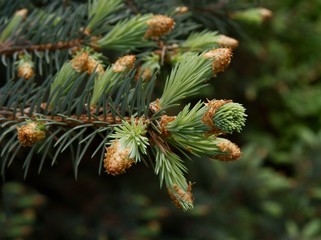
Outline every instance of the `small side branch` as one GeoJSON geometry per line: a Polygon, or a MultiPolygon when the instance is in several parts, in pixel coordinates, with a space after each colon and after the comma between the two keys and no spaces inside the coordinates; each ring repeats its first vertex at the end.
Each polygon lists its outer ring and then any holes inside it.
{"type": "Polygon", "coordinates": [[[79,39],[75,39],[68,41],[64,42],[62,41],[55,43],[51,43],[35,45],[12,46],[8,46],[8,44],[0,44],[0,55],[10,55],[17,52],[24,51],[32,52],[33,51],[52,51],[65,49],[69,49],[75,47],[80,47],[82,44],[84,40],[80,38],[79,39]]]}
{"type": "MultiPolygon", "coordinates": [[[[74,115],[66,117],[62,116],[49,116],[51,115],[46,116],[46,115],[37,121],[52,121],[62,123],[64,123],[70,127],[74,127],[80,125],[92,123],[94,127],[99,127],[112,124],[117,124],[122,122],[122,120],[130,121],[130,117],[124,117],[124,120],[119,117],[115,117],[110,113],[106,115],[93,116],[89,117],[87,115],[83,115],[79,116],[74,115]]],[[[23,116],[20,114],[14,114],[11,112],[0,111],[0,123],[8,122],[13,120],[17,122],[22,122],[26,120],[26,119],[35,120],[37,119],[37,116],[23,116]]]]}

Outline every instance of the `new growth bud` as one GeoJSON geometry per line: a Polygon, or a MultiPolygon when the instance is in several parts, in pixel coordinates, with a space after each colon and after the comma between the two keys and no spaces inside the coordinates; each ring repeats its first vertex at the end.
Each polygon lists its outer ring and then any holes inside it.
{"type": "Polygon", "coordinates": [[[134,55],[128,55],[121,57],[113,64],[112,69],[115,72],[121,72],[128,71],[134,68],[134,64],[136,60],[136,56],[134,55]]]}
{"type": "Polygon", "coordinates": [[[232,55],[232,50],[229,48],[218,48],[211,50],[203,55],[204,57],[204,58],[213,60],[212,65],[213,74],[215,77],[217,73],[220,72],[224,72],[226,68],[227,68],[231,61],[232,55]]]}
{"type": "Polygon", "coordinates": [[[208,135],[215,134],[213,135],[218,135],[223,133],[223,131],[217,127],[213,121],[214,116],[219,108],[225,104],[231,102],[231,100],[214,100],[210,101],[207,101],[209,102],[204,104],[208,107],[206,108],[208,108],[204,115],[202,119],[202,122],[209,127],[210,127],[210,130],[208,131],[207,132],[208,135]]]}
{"type": "Polygon", "coordinates": [[[34,73],[33,64],[30,62],[25,62],[18,66],[18,72],[17,74],[19,78],[23,78],[27,80],[31,78],[33,75],[34,77],[34,73]]]}
{"type": "Polygon", "coordinates": [[[272,18],[273,14],[271,10],[264,8],[259,8],[258,10],[260,14],[261,17],[262,15],[263,21],[269,20],[268,19],[272,18]]]}
{"type": "Polygon", "coordinates": [[[166,188],[168,189],[168,193],[174,204],[179,208],[183,210],[186,210],[193,207],[193,200],[194,202],[192,191],[192,184],[190,181],[189,183],[186,190],[183,189],[176,184],[174,184],[172,185],[174,186],[166,188]]]}
{"type": "Polygon", "coordinates": [[[172,31],[173,27],[174,29],[175,22],[172,18],[162,15],[153,15],[147,22],[148,28],[145,34],[145,38],[150,38],[148,37],[154,38],[158,38],[172,31]]]}
{"type": "Polygon", "coordinates": [[[220,129],[224,132],[229,133],[233,133],[234,131],[239,133],[242,129],[242,128],[245,124],[246,118],[245,109],[242,105],[238,103],[228,102],[217,109],[213,117],[213,121],[215,126],[220,129]]]}
{"type": "Polygon", "coordinates": [[[146,82],[150,80],[152,76],[152,72],[151,69],[147,68],[142,69],[140,66],[137,71],[137,73],[135,77],[135,80],[138,80],[140,76],[142,79],[142,80],[146,82]]]}
{"type": "Polygon", "coordinates": [[[38,142],[45,138],[45,131],[43,130],[43,126],[36,122],[28,122],[27,124],[20,127],[16,127],[16,128],[18,132],[18,139],[21,145],[25,147],[30,147],[37,142],[38,142]]]}
{"type": "Polygon", "coordinates": [[[161,133],[166,137],[170,134],[169,133],[167,129],[167,124],[170,122],[174,121],[176,117],[177,116],[171,116],[163,115],[161,118],[160,123],[159,121],[160,129],[161,133]]]}
{"type": "Polygon", "coordinates": [[[233,103],[232,100],[212,100],[205,104],[208,108],[202,119],[204,124],[210,127],[210,130],[206,133],[217,135],[224,133],[233,133],[234,131],[239,133],[242,129],[245,124],[246,118],[245,109],[242,105],[237,103],[233,103]]]}
{"type": "Polygon", "coordinates": [[[183,14],[189,11],[188,7],[186,6],[180,6],[175,8],[175,12],[178,16],[179,15],[183,14]]]}
{"type": "Polygon", "coordinates": [[[154,53],[153,54],[143,57],[143,64],[139,67],[137,72],[136,77],[137,80],[141,77],[143,81],[147,82],[148,81],[151,79],[153,74],[157,72],[160,68],[160,56],[154,53]]]}
{"type": "Polygon", "coordinates": [[[104,73],[104,69],[101,63],[96,59],[92,57],[89,57],[87,65],[87,70],[88,74],[93,74],[91,73],[95,72],[103,74],[104,73]]]}
{"type": "Polygon", "coordinates": [[[75,71],[80,72],[85,72],[87,70],[87,66],[88,62],[89,54],[88,52],[82,52],[74,57],[71,61],[72,67],[73,67],[75,71]]]}
{"type": "Polygon", "coordinates": [[[27,17],[28,11],[27,9],[23,9],[19,10],[15,12],[15,16],[19,16],[23,18],[24,19],[27,17]]]}
{"type": "Polygon", "coordinates": [[[131,118],[130,122],[122,121],[122,125],[115,127],[115,133],[110,136],[117,140],[120,144],[122,148],[128,150],[128,158],[134,159],[136,162],[141,161],[141,154],[147,155],[146,149],[149,144],[148,140],[149,139],[145,136],[147,132],[146,128],[147,126],[145,122],[144,118],[134,119],[136,118],[131,118]]]}
{"type": "Polygon", "coordinates": [[[17,66],[17,75],[19,78],[23,78],[27,80],[34,76],[34,63],[33,63],[30,55],[28,54],[22,54],[24,55],[20,55],[19,58],[20,60],[15,63],[17,66]]]}
{"type": "Polygon", "coordinates": [[[241,156],[241,151],[239,147],[238,146],[227,139],[222,138],[218,138],[216,139],[220,141],[216,144],[218,148],[222,151],[222,154],[218,154],[212,157],[213,159],[217,159],[223,161],[229,161],[238,160],[241,156]]]}
{"type": "MultiPolygon", "coordinates": [[[[21,23],[21,22],[25,20],[27,16],[28,10],[27,9],[23,9],[16,11],[13,17],[6,23],[4,29],[3,26],[1,27],[0,36],[0,43],[3,43],[7,41],[11,36],[16,35],[17,35],[17,28],[18,30],[21,23]]],[[[12,44],[11,42],[10,44],[12,44]]]]}
{"type": "Polygon", "coordinates": [[[115,140],[110,147],[106,148],[106,150],[104,162],[104,167],[107,173],[115,176],[121,174],[125,173],[128,168],[130,168],[135,161],[134,159],[129,158],[129,148],[123,148],[119,142],[118,140],[115,140]]]}
{"type": "Polygon", "coordinates": [[[150,103],[149,108],[153,113],[155,113],[161,110],[160,101],[158,98],[156,100],[150,103]]]}
{"type": "Polygon", "coordinates": [[[235,49],[236,48],[237,48],[239,44],[238,40],[235,39],[224,35],[218,35],[216,41],[216,43],[222,47],[235,49]]]}
{"type": "Polygon", "coordinates": [[[101,63],[98,59],[97,57],[93,56],[92,57],[88,51],[83,51],[79,53],[71,60],[71,62],[72,66],[76,72],[80,72],[82,73],[87,71],[88,74],[92,74],[95,71],[99,73],[103,73],[104,71],[104,69],[101,63]]]}
{"type": "Polygon", "coordinates": [[[236,20],[243,22],[255,24],[261,24],[266,21],[270,19],[273,15],[272,11],[268,10],[270,9],[262,8],[253,8],[242,11],[238,11],[232,14],[231,15],[232,18],[236,20]]]}

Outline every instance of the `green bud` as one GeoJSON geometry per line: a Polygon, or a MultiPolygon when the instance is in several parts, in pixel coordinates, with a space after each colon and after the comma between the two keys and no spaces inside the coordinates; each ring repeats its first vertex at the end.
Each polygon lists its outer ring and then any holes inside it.
{"type": "Polygon", "coordinates": [[[242,128],[245,124],[246,118],[245,109],[241,104],[232,102],[230,102],[225,104],[218,108],[213,117],[213,121],[216,127],[225,132],[230,133],[237,132],[239,133],[242,129],[242,128]]]}
{"type": "Polygon", "coordinates": [[[25,18],[26,18],[28,11],[27,9],[22,9],[18,11],[14,14],[14,15],[10,20],[5,28],[1,31],[0,36],[0,43],[2,43],[9,39],[16,31],[17,29],[25,18]]]}
{"type": "Polygon", "coordinates": [[[269,9],[263,8],[253,8],[242,11],[238,11],[232,14],[231,17],[236,20],[247,23],[252,24],[260,25],[261,24],[265,21],[271,18],[273,14],[269,9]]]}
{"type": "Polygon", "coordinates": [[[123,121],[121,125],[115,128],[115,132],[111,137],[115,139],[118,139],[120,146],[123,149],[128,149],[129,153],[128,152],[128,157],[131,159],[135,159],[135,163],[141,160],[141,154],[147,154],[146,149],[149,144],[148,140],[149,139],[145,136],[147,132],[146,127],[148,126],[144,123],[143,119],[139,119],[137,120],[133,118],[132,118],[130,123],[126,121],[123,121]]]}

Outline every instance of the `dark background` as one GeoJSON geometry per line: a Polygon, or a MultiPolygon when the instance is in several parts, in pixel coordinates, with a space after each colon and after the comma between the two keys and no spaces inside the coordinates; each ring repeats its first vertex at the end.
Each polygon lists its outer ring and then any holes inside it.
{"type": "Polygon", "coordinates": [[[7,180],[3,183],[0,222],[8,221],[9,225],[1,225],[0,232],[6,227],[6,236],[10,239],[175,239],[229,239],[246,240],[253,239],[270,240],[279,239],[300,240],[321,239],[321,127],[321,86],[320,82],[321,70],[321,2],[316,0],[282,0],[261,1],[258,5],[269,8],[273,13],[273,18],[263,22],[239,21],[223,25],[201,21],[203,26],[213,30],[219,26],[224,33],[239,39],[240,46],[234,53],[232,63],[225,73],[219,74],[212,85],[196,98],[232,99],[246,107],[248,116],[246,126],[241,134],[235,134],[228,137],[241,147],[243,155],[239,161],[230,163],[218,162],[206,159],[196,159],[188,163],[189,174],[188,178],[195,182],[193,189],[195,200],[195,209],[188,212],[180,212],[170,201],[165,189],[159,189],[158,177],[154,175],[152,169],[140,164],[133,167],[124,175],[114,177],[104,174],[98,175],[98,160],[88,158],[80,164],[78,180],[74,180],[73,169],[67,155],[62,158],[56,166],[51,167],[49,162],[43,167],[43,171],[38,175],[37,165],[31,166],[27,178],[23,180],[22,164],[24,152],[20,156],[7,171],[7,180]]]}

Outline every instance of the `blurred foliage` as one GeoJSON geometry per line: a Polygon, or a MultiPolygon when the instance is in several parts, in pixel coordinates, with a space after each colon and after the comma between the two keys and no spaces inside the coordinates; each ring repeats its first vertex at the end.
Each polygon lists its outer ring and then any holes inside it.
{"type": "MultiPolygon", "coordinates": [[[[232,33],[240,39],[240,48],[236,50],[232,64],[227,72],[215,80],[214,88],[209,87],[205,91],[218,98],[232,98],[246,106],[248,116],[247,125],[242,135],[234,140],[243,147],[243,158],[236,163],[224,164],[210,161],[206,159],[190,162],[190,179],[197,179],[195,191],[195,209],[186,213],[180,212],[169,202],[165,191],[159,193],[157,177],[141,166],[129,171],[126,175],[117,177],[105,176],[96,176],[94,164],[89,161],[82,166],[83,170],[76,182],[73,177],[72,168],[66,161],[52,168],[48,168],[38,176],[35,170],[31,170],[30,177],[22,184],[31,186],[43,195],[22,190],[17,193],[15,188],[26,188],[18,183],[7,182],[3,186],[0,218],[1,224],[0,229],[6,238],[14,239],[18,237],[17,233],[26,227],[33,229],[26,235],[19,235],[24,239],[65,239],[205,239],[249,240],[253,239],[268,240],[280,239],[289,240],[314,240],[321,239],[321,106],[321,16],[321,2],[317,0],[288,0],[282,1],[272,0],[264,2],[264,6],[272,10],[274,16],[269,21],[258,24],[247,22],[239,23],[232,33]],[[21,200],[40,195],[42,208],[36,210],[36,205],[26,204],[21,200]]],[[[21,175],[18,164],[10,170],[8,178],[18,180],[21,175]]],[[[207,28],[216,29],[217,22],[211,23],[206,17],[206,23],[198,22],[207,28]]]]}
{"type": "Polygon", "coordinates": [[[45,200],[44,196],[43,196],[32,189],[21,184],[16,182],[8,182],[3,185],[2,190],[2,203],[0,209],[1,210],[0,215],[0,237],[4,239],[24,239],[30,237],[33,233],[37,227],[36,223],[40,216],[38,215],[39,209],[45,205],[45,200]]]}

